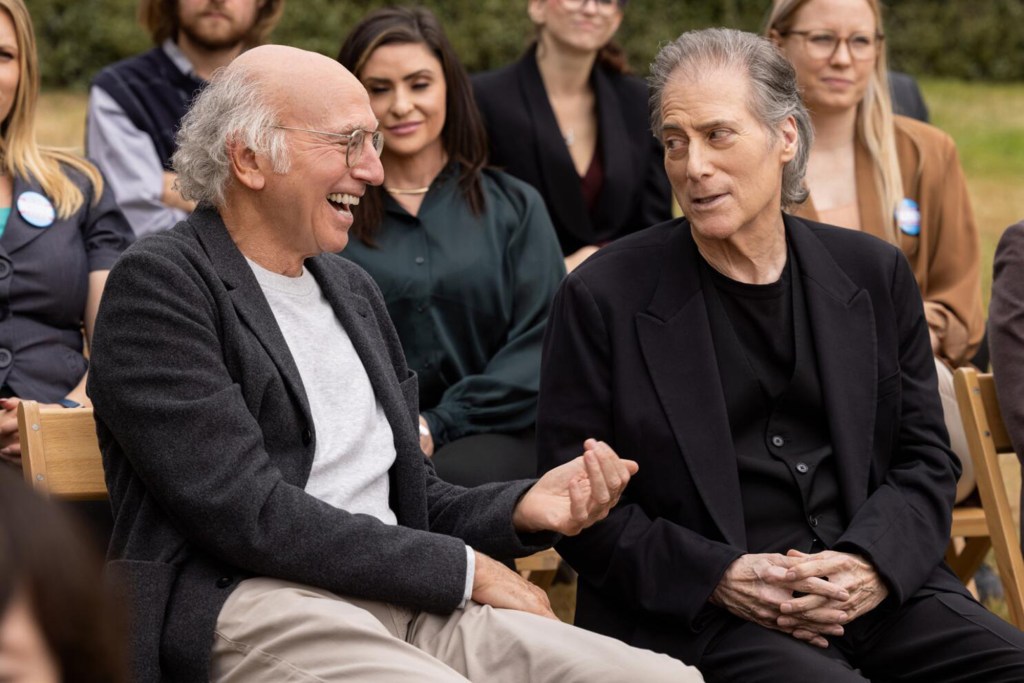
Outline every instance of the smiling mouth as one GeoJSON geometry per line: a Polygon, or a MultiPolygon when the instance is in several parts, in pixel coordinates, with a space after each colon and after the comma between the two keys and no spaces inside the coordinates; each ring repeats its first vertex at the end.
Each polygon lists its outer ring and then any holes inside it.
{"type": "Polygon", "coordinates": [[[351,214],[351,207],[358,205],[361,199],[357,196],[345,193],[330,193],[326,198],[328,202],[337,212],[351,214]]]}
{"type": "Polygon", "coordinates": [[[387,128],[388,133],[401,135],[412,132],[420,126],[421,122],[417,121],[415,122],[410,122],[398,124],[387,128]]]}

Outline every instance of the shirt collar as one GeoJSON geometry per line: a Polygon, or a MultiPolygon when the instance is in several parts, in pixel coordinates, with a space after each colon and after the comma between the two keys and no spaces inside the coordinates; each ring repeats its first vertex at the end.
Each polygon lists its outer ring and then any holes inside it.
{"type": "Polygon", "coordinates": [[[195,72],[192,64],[172,39],[168,38],[162,43],[161,48],[180,71],[184,74],[199,78],[195,72]]]}

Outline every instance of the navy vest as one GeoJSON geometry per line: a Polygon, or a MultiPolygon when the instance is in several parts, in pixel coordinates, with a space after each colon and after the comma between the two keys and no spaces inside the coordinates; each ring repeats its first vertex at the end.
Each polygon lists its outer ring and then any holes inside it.
{"type": "Polygon", "coordinates": [[[183,74],[160,46],[146,52],[106,67],[93,80],[93,86],[101,88],[115,100],[136,127],[150,136],[165,169],[171,170],[171,158],[176,148],[174,139],[181,119],[205,82],[189,74],[183,74]]]}

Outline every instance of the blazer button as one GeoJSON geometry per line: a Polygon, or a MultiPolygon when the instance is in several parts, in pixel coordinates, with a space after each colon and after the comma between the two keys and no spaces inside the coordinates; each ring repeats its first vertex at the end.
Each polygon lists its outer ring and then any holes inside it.
{"type": "Polygon", "coordinates": [[[775,435],[771,437],[771,444],[776,447],[781,447],[784,445],[785,441],[783,437],[779,435],[775,435]]]}
{"type": "Polygon", "coordinates": [[[307,428],[302,431],[301,439],[304,446],[308,446],[312,440],[312,432],[307,428]]]}
{"type": "Polygon", "coordinates": [[[806,474],[809,470],[809,466],[803,462],[799,462],[795,467],[798,472],[802,474],[806,474]]]}
{"type": "Polygon", "coordinates": [[[0,279],[7,278],[11,273],[11,265],[6,261],[0,260],[0,279]]]}
{"type": "Polygon", "coordinates": [[[819,522],[819,520],[818,516],[814,515],[810,515],[808,519],[809,524],[813,527],[817,527],[819,522]]]}
{"type": "Polygon", "coordinates": [[[231,585],[233,581],[231,577],[225,576],[217,579],[216,583],[216,587],[221,589],[226,588],[231,585]]]}
{"type": "Polygon", "coordinates": [[[0,348],[0,368],[5,368],[11,365],[13,359],[13,355],[10,350],[4,348],[0,348]]]}

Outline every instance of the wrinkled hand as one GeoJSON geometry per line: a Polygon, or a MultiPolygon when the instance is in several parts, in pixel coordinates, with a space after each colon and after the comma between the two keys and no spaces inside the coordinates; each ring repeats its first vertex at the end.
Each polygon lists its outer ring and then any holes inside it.
{"type": "Polygon", "coordinates": [[[522,532],[553,531],[566,535],[574,535],[604,518],[617,503],[626,486],[639,467],[636,462],[619,458],[613,449],[604,442],[588,439],[584,444],[585,451],[583,455],[548,472],[529,489],[516,506],[513,516],[515,529],[522,532]]]}
{"type": "Polygon", "coordinates": [[[840,610],[825,608],[827,600],[845,601],[850,597],[844,589],[812,574],[800,579],[790,579],[790,569],[804,561],[800,558],[777,554],[746,554],[735,560],[727,569],[711,597],[711,601],[739,617],[768,628],[785,632],[818,647],[828,647],[827,635],[842,635],[844,631],[839,622],[843,615],[840,610]],[[794,598],[794,591],[811,594],[800,598],[794,598]],[[785,614],[792,623],[780,623],[785,614]]]}
{"type": "Polygon", "coordinates": [[[13,398],[0,398],[0,460],[16,465],[20,465],[21,456],[18,426],[17,409],[21,400],[13,398]]]}
{"type": "Polygon", "coordinates": [[[423,416],[419,415],[419,421],[420,431],[419,436],[421,449],[426,456],[432,457],[434,453],[434,444],[432,436],[430,432],[429,425],[423,416]]]}
{"type": "Polygon", "coordinates": [[[822,582],[834,588],[839,586],[849,597],[840,600],[815,588],[815,584],[803,592],[816,594],[791,601],[789,605],[782,605],[784,616],[779,619],[780,626],[790,625],[794,619],[808,617],[822,611],[839,612],[844,614],[840,623],[848,623],[877,607],[888,595],[889,590],[872,564],[864,558],[855,554],[832,551],[825,551],[810,555],[792,549],[786,554],[789,558],[799,560],[797,564],[791,565],[787,572],[786,580],[792,582],[806,581],[810,577],[821,577],[828,580],[822,582]],[[802,600],[807,605],[817,605],[808,609],[799,604],[802,600]]]}
{"type": "Polygon", "coordinates": [[[553,613],[547,594],[537,586],[502,564],[479,552],[475,552],[475,570],[472,594],[472,599],[478,603],[500,608],[514,609],[557,620],[557,616],[553,613]]]}

